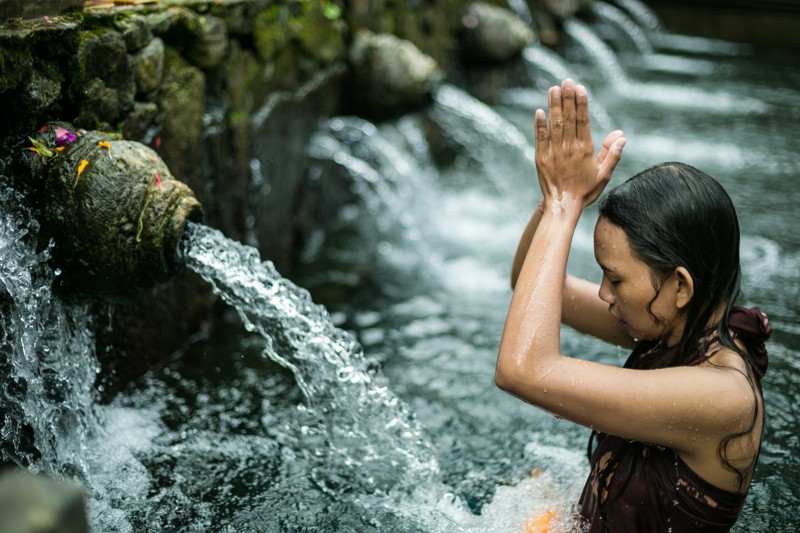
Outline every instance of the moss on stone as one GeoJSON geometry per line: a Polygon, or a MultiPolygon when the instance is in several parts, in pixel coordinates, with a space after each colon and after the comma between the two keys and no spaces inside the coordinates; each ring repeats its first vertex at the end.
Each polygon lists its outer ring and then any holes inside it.
{"type": "Polygon", "coordinates": [[[290,26],[292,36],[303,48],[306,54],[316,59],[321,66],[328,65],[339,57],[344,52],[344,44],[342,36],[342,26],[338,17],[331,18],[329,14],[339,7],[332,2],[328,1],[304,3],[301,15],[294,19],[294,24],[290,26]]]}
{"type": "Polygon", "coordinates": [[[269,61],[275,56],[277,52],[285,46],[289,39],[289,36],[284,25],[285,21],[288,17],[288,13],[285,6],[273,5],[262,11],[256,16],[253,31],[254,46],[262,61],[269,61]]]}
{"type": "Polygon", "coordinates": [[[303,2],[291,1],[284,5],[272,5],[258,14],[254,28],[253,37],[256,49],[262,60],[267,61],[275,59],[284,48],[297,47],[305,58],[311,59],[319,67],[323,67],[342,57],[345,48],[344,39],[344,22],[341,17],[341,8],[335,3],[329,0],[320,2],[303,2]]]}
{"type": "Polygon", "coordinates": [[[203,113],[205,109],[205,76],[201,70],[191,65],[174,49],[166,46],[164,65],[164,78],[158,92],[157,99],[162,119],[161,126],[162,147],[160,153],[176,176],[196,190],[201,190],[198,163],[201,158],[203,123],[203,113]]]}

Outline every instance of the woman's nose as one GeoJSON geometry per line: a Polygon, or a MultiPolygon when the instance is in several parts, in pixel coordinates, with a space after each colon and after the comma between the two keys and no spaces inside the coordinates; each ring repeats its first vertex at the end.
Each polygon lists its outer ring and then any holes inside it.
{"type": "Polygon", "coordinates": [[[609,282],[604,279],[601,283],[599,288],[598,293],[599,298],[610,305],[612,305],[615,300],[612,292],[609,286],[609,282]]]}

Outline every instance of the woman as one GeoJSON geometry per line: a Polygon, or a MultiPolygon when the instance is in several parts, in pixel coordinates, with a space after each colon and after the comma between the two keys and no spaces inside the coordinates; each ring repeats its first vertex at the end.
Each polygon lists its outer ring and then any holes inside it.
{"type": "Polygon", "coordinates": [[[496,372],[497,386],[521,399],[592,429],[591,472],[580,501],[580,515],[590,531],[728,531],[736,520],[748,489],[760,448],[764,418],[760,381],[767,366],[764,342],[771,332],[762,312],[735,307],[740,281],[738,221],[730,199],[718,183],[695,168],[674,162],[646,170],[608,193],[601,203],[594,235],[596,259],[603,273],[600,285],[564,274],[572,237],[583,209],[599,197],[619,160],[626,140],[620,130],[609,134],[596,158],[591,137],[586,89],[568,80],[548,91],[549,124],[542,109],[535,116],[537,174],[543,198],[523,233],[512,270],[513,295],[500,344],[496,372]],[[560,353],[560,323],[633,351],[624,368],[568,357],[560,353]]]}

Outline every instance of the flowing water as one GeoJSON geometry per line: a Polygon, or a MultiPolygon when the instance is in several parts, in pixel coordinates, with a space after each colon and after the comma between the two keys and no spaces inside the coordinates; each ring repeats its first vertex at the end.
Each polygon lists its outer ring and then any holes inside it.
{"type": "MultiPolygon", "coordinates": [[[[0,276],[7,295],[2,312],[3,352],[12,354],[2,401],[17,413],[0,419],[5,454],[21,457],[34,470],[80,478],[87,487],[91,520],[95,531],[518,532],[545,510],[557,513],[559,531],[573,531],[570,514],[588,472],[585,450],[589,430],[553,417],[499,391],[492,382],[496,352],[510,296],[508,273],[516,242],[539,197],[531,156],[533,111],[546,104],[543,89],[567,74],[590,87],[596,143],[610,129],[623,128],[629,141],[612,184],[665,159],[686,161],[717,177],[730,193],[740,214],[746,304],[765,309],[775,330],[764,391],[768,422],[762,454],[737,531],[795,532],[800,495],[800,364],[796,355],[800,348],[800,233],[792,221],[800,195],[797,134],[800,115],[800,68],[794,60],[731,43],[668,34],[639,0],[616,0],[593,20],[567,24],[572,39],[555,51],[533,45],[525,52],[528,77],[506,87],[490,107],[455,86],[443,86],[428,111],[376,125],[355,117],[336,117],[321,125],[307,147],[313,182],[347,186],[355,197],[324,230],[312,236],[290,283],[254,250],[201,225],[192,225],[181,247],[188,266],[206,279],[230,309],[222,326],[106,405],[95,405],[91,384],[97,370],[89,311],[60,303],[48,288],[55,275],[29,238],[35,231],[10,207],[18,203],[7,194],[1,198],[0,243],[4,259],[0,276]],[[21,436],[30,435],[41,454],[25,455],[21,436]],[[646,39],[653,49],[643,56],[633,44],[633,38],[646,39]]],[[[573,274],[599,280],[590,238],[595,214],[590,208],[578,227],[568,268],[573,274]]],[[[565,329],[562,350],[610,364],[622,364],[627,353],[565,329]]]]}

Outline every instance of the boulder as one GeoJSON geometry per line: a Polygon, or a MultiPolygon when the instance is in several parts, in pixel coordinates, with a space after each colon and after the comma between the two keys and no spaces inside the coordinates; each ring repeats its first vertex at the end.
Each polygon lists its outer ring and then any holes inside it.
{"type": "Polygon", "coordinates": [[[156,89],[160,86],[162,80],[164,63],[165,47],[163,41],[159,38],[153,38],[133,59],[133,65],[137,91],[137,94],[143,94],[148,93],[156,89]]]}
{"type": "Polygon", "coordinates": [[[524,47],[534,41],[535,37],[533,31],[512,11],[477,1],[469,6],[466,13],[462,18],[462,57],[468,62],[483,62],[496,63],[503,62],[519,54],[524,47]]]}
{"type": "Polygon", "coordinates": [[[390,34],[373,34],[369,32],[361,32],[355,39],[350,51],[350,57],[354,70],[355,103],[365,114],[378,117],[394,116],[429,103],[433,89],[443,80],[443,74],[435,60],[423,53],[409,41],[402,40],[390,34]]]}

